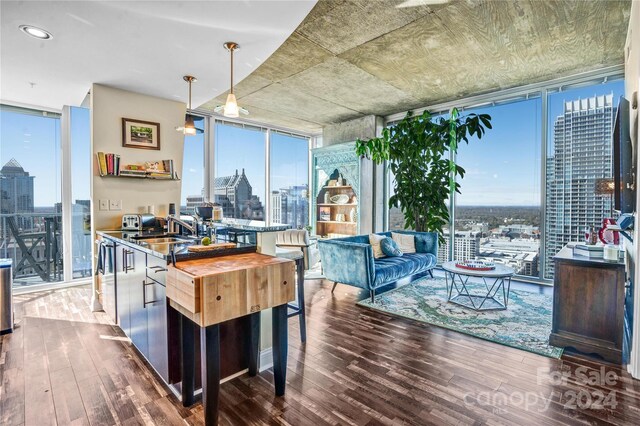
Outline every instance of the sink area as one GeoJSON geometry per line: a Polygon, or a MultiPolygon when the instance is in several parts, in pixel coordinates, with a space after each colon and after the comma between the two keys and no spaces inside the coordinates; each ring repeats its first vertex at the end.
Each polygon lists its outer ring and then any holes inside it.
{"type": "Polygon", "coordinates": [[[156,237],[141,239],[140,242],[142,244],[176,244],[180,243],[191,242],[195,240],[193,238],[183,237],[179,237],[172,236],[168,237],[156,237]]]}

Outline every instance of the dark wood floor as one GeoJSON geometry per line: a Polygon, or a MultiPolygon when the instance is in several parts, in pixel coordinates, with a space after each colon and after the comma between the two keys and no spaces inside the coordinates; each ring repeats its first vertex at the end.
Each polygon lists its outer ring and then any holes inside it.
{"type": "MultiPolygon", "coordinates": [[[[461,424],[555,425],[560,424],[640,424],[640,384],[618,367],[567,355],[561,360],[555,360],[488,342],[450,331],[371,311],[355,306],[360,293],[354,288],[340,285],[332,296],[329,282],[306,281],[308,342],[305,347],[299,342],[297,319],[290,319],[290,344],[286,396],[279,399],[273,396],[272,373],[269,369],[253,379],[245,375],[222,384],[220,424],[359,425],[406,424],[424,425],[461,424]],[[601,367],[615,379],[606,384],[584,386],[582,378],[600,371],[601,367]],[[593,407],[600,395],[610,397],[606,402],[616,403],[615,407],[593,407]],[[582,390],[576,409],[564,407],[582,390]],[[554,384],[547,370],[565,378],[554,384]]],[[[88,308],[90,292],[88,286],[16,296],[17,329],[0,340],[0,425],[96,424],[203,424],[201,403],[186,410],[149,371],[118,328],[111,325],[104,313],[92,314],[88,308]]]]}

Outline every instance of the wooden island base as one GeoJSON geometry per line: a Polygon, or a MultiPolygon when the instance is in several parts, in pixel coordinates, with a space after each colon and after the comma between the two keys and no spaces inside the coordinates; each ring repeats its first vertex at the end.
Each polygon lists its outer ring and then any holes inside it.
{"type": "Polygon", "coordinates": [[[260,311],[272,308],[272,333],[275,392],[276,396],[282,396],[285,391],[288,335],[287,337],[287,303],[294,300],[295,281],[295,265],[294,261],[253,253],[181,262],[169,267],[167,275],[167,296],[171,306],[180,314],[181,330],[181,345],[182,397],[183,405],[188,406],[194,403],[196,360],[193,327],[199,326],[201,363],[201,374],[205,425],[217,425],[220,378],[220,324],[233,319],[245,316],[249,316],[249,374],[253,376],[258,372],[260,325],[260,311]]]}

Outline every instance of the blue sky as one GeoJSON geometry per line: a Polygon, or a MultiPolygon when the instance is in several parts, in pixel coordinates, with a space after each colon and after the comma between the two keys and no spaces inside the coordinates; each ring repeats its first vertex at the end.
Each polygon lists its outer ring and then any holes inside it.
{"type": "MultiPolygon", "coordinates": [[[[458,162],[467,172],[461,183],[461,194],[456,197],[457,205],[499,205],[540,206],[541,160],[541,121],[540,112],[541,98],[526,101],[465,111],[463,113],[486,113],[491,115],[493,129],[488,131],[481,140],[471,140],[469,145],[461,144],[458,153],[458,162]]],[[[559,92],[549,96],[549,119],[548,128],[552,136],[553,124],[557,116],[562,114],[564,101],[613,93],[615,106],[624,91],[624,83],[621,81],[559,92]]]]}
{"type": "MultiPolygon", "coordinates": [[[[481,140],[459,147],[458,161],[468,171],[461,183],[463,193],[457,197],[458,205],[540,205],[540,149],[541,133],[540,98],[527,101],[466,111],[492,114],[493,129],[481,140]]],[[[35,177],[35,206],[51,206],[60,200],[60,125],[58,120],[3,111],[0,115],[0,162],[2,166],[13,157],[35,177]]],[[[218,176],[228,175],[244,168],[256,195],[263,201],[265,196],[264,179],[265,174],[264,133],[235,127],[216,125],[216,172],[218,176]]],[[[305,183],[307,178],[308,157],[306,140],[273,134],[272,138],[271,183],[272,189],[305,183]]],[[[90,155],[89,111],[81,108],[72,108],[72,126],[73,199],[89,199],[89,183],[91,161],[85,161],[90,155]]],[[[183,201],[187,195],[200,194],[203,184],[203,135],[185,138],[185,151],[183,175],[183,201]]],[[[549,132],[556,117],[562,113],[564,101],[604,94],[614,93],[614,105],[625,90],[623,81],[560,92],[549,96],[549,132]]]]}

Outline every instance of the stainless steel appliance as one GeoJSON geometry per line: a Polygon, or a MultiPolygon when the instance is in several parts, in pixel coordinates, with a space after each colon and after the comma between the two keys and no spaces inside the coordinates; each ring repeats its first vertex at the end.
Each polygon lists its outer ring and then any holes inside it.
{"type": "Polygon", "coordinates": [[[127,231],[141,231],[148,230],[152,229],[156,227],[156,217],[151,214],[126,214],[122,216],[122,230],[127,231]]]}
{"type": "Polygon", "coordinates": [[[12,259],[0,259],[0,334],[12,333],[13,329],[12,290],[12,259]]]}

